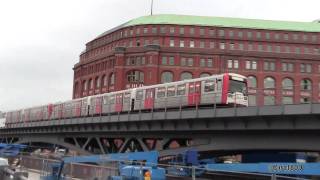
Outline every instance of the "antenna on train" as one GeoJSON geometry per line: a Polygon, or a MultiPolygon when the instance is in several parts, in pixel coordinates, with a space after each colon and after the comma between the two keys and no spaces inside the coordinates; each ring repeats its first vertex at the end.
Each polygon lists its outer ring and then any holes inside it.
{"type": "Polygon", "coordinates": [[[151,0],[151,17],[153,14],[153,0],[151,0]]]}

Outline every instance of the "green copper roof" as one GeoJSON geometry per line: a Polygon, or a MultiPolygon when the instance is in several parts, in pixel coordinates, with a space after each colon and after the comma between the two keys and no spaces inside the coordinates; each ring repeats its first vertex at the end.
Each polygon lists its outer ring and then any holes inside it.
{"type": "Polygon", "coordinates": [[[306,32],[320,32],[320,23],[314,22],[305,22],[283,21],[262,20],[252,19],[231,18],[225,17],[211,17],[201,16],[179,15],[155,15],[151,16],[143,16],[132,20],[122,25],[122,27],[138,25],[149,24],[168,24],[187,25],[210,26],[232,27],[241,28],[265,29],[276,30],[303,31],[306,32]]]}

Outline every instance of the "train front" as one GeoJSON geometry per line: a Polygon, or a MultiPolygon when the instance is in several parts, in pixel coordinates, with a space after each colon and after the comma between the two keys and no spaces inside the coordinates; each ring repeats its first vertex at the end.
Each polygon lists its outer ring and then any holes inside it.
{"type": "Polygon", "coordinates": [[[227,91],[226,93],[227,93],[226,103],[230,105],[241,106],[248,106],[248,102],[247,83],[247,78],[244,76],[238,74],[228,73],[225,78],[226,78],[227,85],[225,86],[227,91]]]}

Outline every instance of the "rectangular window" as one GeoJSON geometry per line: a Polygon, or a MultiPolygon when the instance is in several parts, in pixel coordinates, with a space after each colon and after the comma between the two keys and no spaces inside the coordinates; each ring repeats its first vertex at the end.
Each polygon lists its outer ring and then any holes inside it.
{"type": "Polygon", "coordinates": [[[243,38],[243,33],[244,32],[240,31],[238,33],[238,38],[243,38]]]}
{"type": "Polygon", "coordinates": [[[232,69],[238,69],[239,68],[239,64],[238,60],[228,60],[227,63],[227,67],[230,69],[234,68],[232,69]]]}
{"type": "Polygon", "coordinates": [[[275,35],[275,39],[278,40],[280,39],[280,36],[277,32],[275,35]]]}
{"type": "Polygon", "coordinates": [[[247,32],[247,38],[250,39],[252,38],[252,32],[248,31],[250,32],[247,32]]]}
{"type": "Polygon", "coordinates": [[[231,29],[229,32],[229,37],[232,38],[234,37],[234,33],[231,29]]]}
{"type": "Polygon", "coordinates": [[[224,37],[225,36],[224,31],[225,30],[219,30],[219,35],[220,37],[224,37]]]}
{"type": "Polygon", "coordinates": [[[253,44],[249,43],[248,46],[248,50],[251,51],[253,50],[253,44]]]}
{"type": "Polygon", "coordinates": [[[184,28],[182,27],[180,27],[179,32],[182,36],[184,33],[184,28]]]}
{"type": "Polygon", "coordinates": [[[293,40],[297,41],[298,39],[298,34],[293,34],[293,40]]]}
{"type": "Polygon", "coordinates": [[[171,33],[169,34],[174,34],[175,30],[175,28],[174,27],[170,27],[169,32],[171,33]]]}
{"type": "Polygon", "coordinates": [[[133,34],[133,29],[130,29],[130,36],[134,35],[133,34]]]}
{"type": "Polygon", "coordinates": [[[303,36],[303,41],[307,41],[308,39],[308,37],[305,33],[303,36]]]}
{"type": "Polygon", "coordinates": [[[286,32],[286,34],[284,34],[284,40],[288,41],[289,40],[289,36],[286,32]]]}
{"type": "Polygon", "coordinates": [[[159,87],[161,88],[157,88],[157,98],[161,98],[165,97],[166,88],[164,87],[159,87]]]}
{"type": "Polygon", "coordinates": [[[200,41],[200,48],[205,48],[205,42],[204,41],[200,41]]]}
{"type": "Polygon", "coordinates": [[[265,61],[264,64],[264,70],[267,71],[275,71],[275,64],[276,63],[272,62],[265,61]]]}
{"type": "Polygon", "coordinates": [[[192,27],[189,29],[190,35],[194,35],[194,28],[192,27]]]}
{"type": "Polygon", "coordinates": [[[300,54],[300,48],[298,47],[295,48],[295,53],[300,54]]]}
{"type": "Polygon", "coordinates": [[[225,49],[225,44],[226,43],[222,42],[220,44],[220,49],[225,49]]]}
{"type": "Polygon", "coordinates": [[[189,44],[190,48],[194,48],[195,46],[195,44],[193,40],[190,41],[190,46],[189,44]]]}
{"type": "Polygon", "coordinates": [[[160,29],[160,33],[164,34],[165,32],[166,34],[166,27],[165,26],[161,26],[160,29]]]}
{"type": "Polygon", "coordinates": [[[230,70],[231,69],[233,68],[233,60],[228,60],[227,63],[228,61],[227,66],[230,70]]]}
{"type": "Polygon", "coordinates": [[[177,88],[177,95],[185,95],[186,89],[186,88],[185,84],[181,85],[178,85],[177,88]]]}
{"type": "Polygon", "coordinates": [[[288,64],[286,63],[282,63],[282,71],[286,72],[287,70],[288,72],[288,64]]]}
{"type": "Polygon", "coordinates": [[[171,97],[176,95],[176,90],[175,86],[169,86],[167,89],[167,97],[171,97]]]}
{"type": "Polygon", "coordinates": [[[304,53],[307,54],[309,54],[309,48],[307,47],[304,48],[304,53]]]}
{"type": "Polygon", "coordinates": [[[268,52],[272,52],[272,46],[271,45],[267,45],[267,50],[268,52]]]}
{"type": "Polygon", "coordinates": [[[258,47],[258,51],[263,51],[263,45],[259,44],[258,47]]]}
{"type": "Polygon", "coordinates": [[[200,28],[200,36],[204,36],[205,34],[205,29],[204,28],[200,28]]]}
{"type": "Polygon", "coordinates": [[[244,47],[242,43],[239,43],[239,50],[244,50],[244,47]]]}
{"type": "Polygon", "coordinates": [[[157,27],[152,27],[152,33],[155,34],[157,33],[157,27]]]}
{"type": "Polygon", "coordinates": [[[145,26],[143,32],[144,34],[148,33],[148,28],[146,27],[145,26]]]}
{"type": "Polygon", "coordinates": [[[167,65],[167,57],[163,56],[162,59],[162,65],[167,65]]]}
{"type": "Polygon", "coordinates": [[[256,70],[257,68],[257,62],[255,61],[246,61],[246,69],[251,70],[249,69],[253,70],[256,70]]]}
{"type": "Polygon", "coordinates": [[[169,65],[174,65],[174,58],[175,57],[171,56],[169,58],[169,65]]]}
{"type": "Polygon", "coordinates": [[[193,66],[193,58],[188,58],[188,66],[193,66]]]}
{"type": "Polygon", "coordinates": [[[256,37],[257,39],[261,39],[261,32],[256,32],[256,37]]]}
{"type": "Polygon", "coordinates": [[[200,61],[200,67],[205,67],[205,59],[201,58],[200,61]]]}
{"type": "Polygon", "coordinates": [[[172,38],[170,41],[170,47],[174,47],[175,45],[174,40],[172,38]]]}
{"type": "Polygon", "coordinates": [[[306,71],[307,73],[311,73],[312,71],[312,69],[311,64],[306,64],[306,71]]]}
{"type": "Polygon", "coordinates": [[[230,43],[230,50],[234,50],[235,48],[235,47],[234,43],[230,43]]]}
{"type": "Polygon", "coordinates": [[[270,33],[267,32],[265,35],[266,35],[266,39],[269,40],[270,38],[270,33]]]}
{"type": "Polygon", "coordinates": [[[209,31],[209,35],[212,36],[216,35],[215,34],[215,33],[214,29],[210,29],[209,31]]]}
{"type": "Polygon", "coordinates": [[[180,40],[180,47],[184,47],[184,41],[182,40],[180,40]]]}
{"type": "Polygon", "coordinates": [[[276,52],[279,53],[281,52],[281,48],[278,44],[276,47],[276,52]]]}
{"type": "Polygon", "coordinates": [[[312,35],[312,42],[316,42],[317,40],[317,36],[316,35],[312,35]]]}
{"type": "Polygon", "coordinates": [[[207,67],[213,67],[213,60],[212,59],[208,59],[207,62],[207,67]]]}
{"type": "Polygon", "coordinates": [[[215,89],[214,84],[215,86],[215,84],[214,80],[209,80],[205,81],[205,83],[204,92],[209,93],[209,92],[213,92],[215,89]]]}
{"type": "Polygon", "coordinates": [[[180,64],[181,62],[181,66],[186,66],[186,58],[182,57],[181,60],[180,64]]]}
{"type": "Polygon", "coordinates": [[[214,48],[214,42],[212,40],[209,45],[211,47],[209,48],[214,48]]]}
{"type": "Polygon", "coordinates": [[[264,105],[275,105],[275,97],[273,96],[264,96],[264,105]]]}

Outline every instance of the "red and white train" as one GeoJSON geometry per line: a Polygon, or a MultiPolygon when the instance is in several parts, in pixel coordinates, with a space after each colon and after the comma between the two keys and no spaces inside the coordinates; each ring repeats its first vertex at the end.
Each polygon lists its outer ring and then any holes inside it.
{"type": "Polygon", "coordinates": [[[6,126],[10,128],[13,124],[55,119],[59,119],[90,116],[105,114],[145,110],[169,108],[176,108],[192,106],[200,106],[213,105],[215,104],[221,106],[248,106],[247,85],[247,81],[246,77],[238,74],[229,73],[218,75],[214,75],[206,77],[154,85],[101,94],[63,102],[56,103],[35,107],[12,111],[6,113],[6,126]]]}

